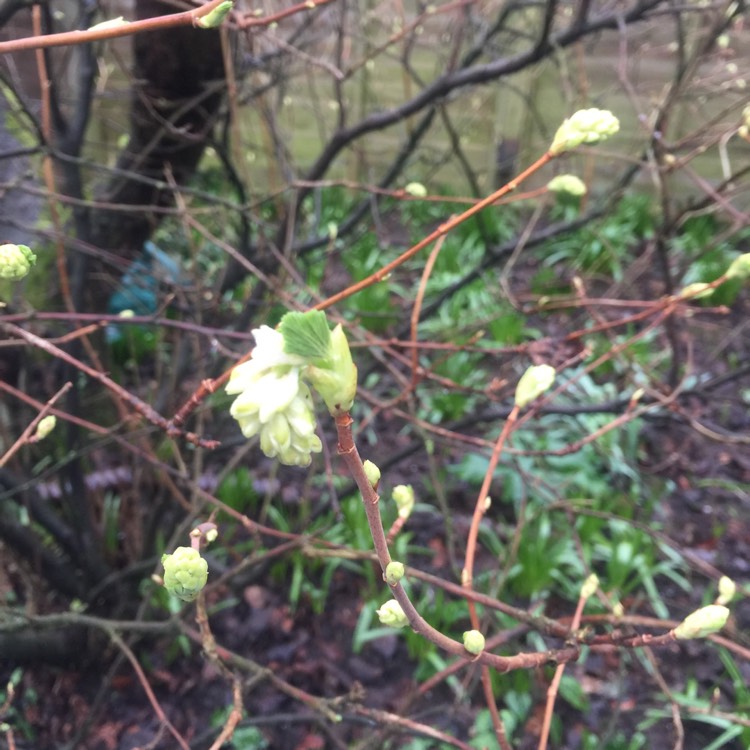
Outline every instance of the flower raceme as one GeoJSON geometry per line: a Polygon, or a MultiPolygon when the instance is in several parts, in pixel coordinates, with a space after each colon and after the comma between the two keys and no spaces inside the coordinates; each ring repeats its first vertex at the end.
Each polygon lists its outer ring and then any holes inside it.
{"type": "Polygon", "coordinates": [[[163,554],[162,559],[162,564],[164,568],[164,585],[167,590],[184,601],[194,601],[207,582],[208,568],[206,560],[202,558],[198,550],[188,547],[179,547],[171,554],[163,554]]]}
{"type": "Polygon", "coordinates": [[[36,261],[36,256],[27,245],[3,244],[0,247],[0,278],[9,279],[13,281],[18,281],[26,276],[36,261]]]}
{"type": "Polygon", "coordinates": [[[564,121],[558,129],[549,150],[551,155],[556,156],[573,149],[582,144],[594,144],[616,134],[619,130],[619,121],[610,111],[593,108],[578,111],[564,121]]]}
{"type": "Polygon", "coordinates": [[[238,422],[245,437],[259,435],[261,451],[287,465],[307,466],[311,461],[311,453],[322,451],[322,444],[315,432],[315,419],[310,386],[321,396],[332,415],[350,410],[356,390],[356,372],[343,329],[339,325],[331,332],[323,312],[313,311],[306,313],[288,313],[282,320],[278,331],[264,325],[253,331],[256,343],[250,360],[235,367],[225,391],[237,396],[229,411],[238,422]]]}
{"type": "Polygon", "coordinates": [[[234,368],[226,389],[229,394],[238,394],[230,409],[230,413],[238,422],[245,437],[260,436],[261,449],[269,457],[277,457],[283,464],[305,466],[311,462],[311,453],[320,451],[323,447],[315,432],[315,421],[310,390],[301,379],[301,369],[305,364],[305,358],[285,353],[283,335],[265,325],[253,331],[256,343],[252,359],[234,368]]]}

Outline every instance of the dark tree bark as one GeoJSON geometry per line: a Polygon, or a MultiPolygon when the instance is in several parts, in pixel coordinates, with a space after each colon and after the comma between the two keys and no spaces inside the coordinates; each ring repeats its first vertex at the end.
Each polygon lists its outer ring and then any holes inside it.
{"type": "MultiPolygon", "coordinates": [[[[219,30],[179,27],[134,36],[134,84],[131,101],[129,141],[117,160],[117,172],[97,194],[99,200],[121,205],[122,209],[94,210],[91,216],[89,240],[93,246],[128,259],[134,257],[160,221],[159,208],[173,204],[171,190],[164,187],[166,172],[171,174],[177,186],[184,185],[194,174],[223,101],[224,70],[219,30]],[[153,210],[133,211],[133,206],[151,206],[153,210]]],[[[157,0],[137,0],[136,15],[139,20],[173,12],[174,6],[157,0]]],[[[108,290],[106,285],[96,284],[88,303],[101,310],[108,290]]],[[[94,269],[88,268],[83,278],[89,277],[94,269]]]]}

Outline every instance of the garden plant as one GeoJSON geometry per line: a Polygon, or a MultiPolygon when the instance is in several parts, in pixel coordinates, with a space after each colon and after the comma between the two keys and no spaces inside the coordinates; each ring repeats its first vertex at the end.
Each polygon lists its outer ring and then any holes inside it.
{"type": "Polygon", "coordinates": [[[54,748],[567,748],[707,750],[750,747],[747,554],[750,550],[750,204],[747,200],[750,108],[740,62],[749,48],[744,1],[678,6],[661,0],[412,4],[331,0],[249,6],[219,0],[182,6],[139,0],[132,7],[71,2],[68,8],[11,0],[0,6],[5,207],[0,248],[0,680],[0,748],[54,748]]]}

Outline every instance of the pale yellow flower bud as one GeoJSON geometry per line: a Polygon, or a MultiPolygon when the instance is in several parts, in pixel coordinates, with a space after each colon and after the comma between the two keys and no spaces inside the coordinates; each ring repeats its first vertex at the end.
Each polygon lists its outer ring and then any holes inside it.
{"type": "Polygon", "coordinates": [[[405,520],[409,518],[413,509],[415,502],[415,495],[412,485],[397,485],[393,490],[392,496],[397,506],[399,517],[405,520]]]}
{"type": "Polygon", "coordinates": [[[737,279],[743,281],[750,279],[750,253],[744,253],[735,258],[730,265],[725,274],[728,279],[737,279]]]}
{"type": "Polygon", "coordinates": [[[410,182],[405,186],[404,191],[410,195],[415,197],[422,198],[427,196],[427,190],[424,185],[418,182],[410,182]]]}
{"type": "Polygon", "coordinates": [[[580,595],[582,599],[588,599],[595,594],[599,586],[599,577],[595,574],[591,574],[586,580],[582,586],[580,595]]]}
{"type": "Polygon", "coordinates": [[[728,608],[722,605],[709,605],[699,609],[687,616],[673,632],[674,637],[679,640],[702,638],[719,631],[725,625],[730,613],[728,608]]]}
{"type": "Polygon", "coordinates": [[[381,476],[380,470],[371,460],[364,460],[363,465],[364,471],[370,485],[375,489],[377,489],[381,476]]]}
{"type": "Polygon", "coordinates": [[[470,653],[474,655],[478,655],[485,649],[485,637],[478,630],[470,630],[463,633],[463,640],[464,648],[470,653]]]}
{"type": "Polygon", "coordinates": [[[35,436],[35,440],[41,440],[48,436],[54,429],[56,425],[56,417],[53,415],[48,415],[41,420],[37,425],[35,436]]]}
{"type": "Polygon", "coordinates": [[[567,194],[576,197],[580,197],[586,194],[587,190],[585,183],[577,176],[569,174],[563,174],[555,177],[547,183],[547,188],[550,192],[567,194]]]}
{"type": "Polygon", "coordinates": [[[718,584],[719,596],[716,601],[716,605],[726,605],[733,599],[736,594],[736,585],[734,581],[727,576],[722,576],[720,579],[718,584]]]}
{"type": "Polygon", "coordinates": [[[164,587],[173,594],[186,601],[193,601],[204,587],[207,581],[208,571],[208,564],[200,555],[199,551],[191,547],[178,547],[173,554],[163,554],[162,559],[162,564],[164,568],[164,587]]]}
{"type": "Polygon", "coordinates": [[[554,383],[556,372],[552,366],[545,364],[529,367],[518,382],[515,394],[515,405],[522,409],[549,389],[554,383]]]}
{"type": "Polygon", "coordinates": [[[405,573],[405,567],[402,562],[392,561],[387,566],[385,572],[385,581],[391,586],[396,585],[403,577],[405,573]]]}
{"type": "Polygon", "coordinates": [[[381,606],[376,612],[378,615],[380,622],[384,625],[395,628],[400,628],[405,627],[408,623],[408,619],[401,606],[397,600],[391,599],[381,606]]]}
{"type": "Polygon", "coordinates": [[[592,109],[580,110],[564,121],[557,131],[549,150],[551,155],[556,156],[573,149],[582,144],[594,144],[615,134],[619,131],[619,121],[610,111],[593,108],[592,109]]]}
{"type": "Polygon", "coordinates": [[[6,244],[0,245],[0,278],[11,279],[9,280],[17,281],[25,277],[36,262],[36,257],[29,247],[24,245],[6,244]]]}
{"type": "Polygon", "coordinates": [[[225,0],[206,15],[197,19],[196,24],[199,28],[209,29],[217,27],[221,24],[229,13],[233,8],[233,2],[230,0],[225,0]]]}
{"type": "Polygon", "coordinates": [[[685,299],[700,299],[709,296],[713,293],[713,289],[711,288],[710,284],[702,282],[695,282],[688,285],[681,290],[678,297],[685,299]]]}

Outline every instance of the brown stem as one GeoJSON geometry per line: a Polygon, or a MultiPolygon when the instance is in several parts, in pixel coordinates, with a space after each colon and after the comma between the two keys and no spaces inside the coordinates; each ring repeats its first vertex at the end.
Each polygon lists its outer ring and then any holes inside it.
{"type": "Polygon", "coordinates": [[[103,373],[87,365],[48,341],[29,332],[11,323],[3,323],[2,326],[11,333],[53,356],[64,361],[99,382],[128,404],[146,419],[162,429],[171,436],[183,435],[185,439],[193,444],[212,449],[219,444],[215,441],[206,440],[195,434],[189,432],[183,433],[176,428],[150,406],[129,392],[103,373]]]}
{"type": "MultiPolygon", "coordinates": [[[[504,657],[484,651],[477,656],[473,656],[464,649],[463,644],[453,640],[431,626],[419,614],[400,582],[390,587],[394,597],[401,606],[413,630],[447,652],[468,659],[474,659],[480,664],[490,666],[503,673],[517,669],[527,669],[537,667],[550,662],[556,663],[578,659],[579,648],[574,646],[563,649],[539,653],[524,653],[509,657],[504,657]]],[[[345,462],[360,491],[376,553],[383,573],[391,559],[379,511],[379,496],[367,478],[362,461],[354,441],[351,427],[352,419],[347,412],[335,417],[338,439],[338,452],[345,462]]]]}
{"type": "Polygon", "coordinates": [[[407,250],[398,257],[369,276],[343,290],[317,305],[313,309],[323,310],[382,280],[403,263],[433,242],[445,235],[465,221],[487,207],[493,204],[500,198],[513,190],[527,178],[547,164],[555,157],[548,152],[512,180],[487,197],[479,201],[461,214],[452,217],[427,236],[407,250]]]}
{"type": "Polygon", "coordinates": [[[10,459],[20,448],[24,444],[29,440],[40,421],[48,414],[57,400],[70,389],[73,383],[67,382],[61,388],[43,407],[11,447],[6,452],[4,455],[0,456],[0,468],[6,465],[10,459]]]}
{"type": "Polygon", "coordinates": [[[0,54],[22,50],[48,48],[62,46],[75,45],[136,34],[142,32],[187,25],[194,25],[202,17],[206,15],[223,2],[223,0],[211,0],[207,4],[197,9],[139,21],[125,22],[121,25],[108,28],[93,28],[86,30],[78,30],[46,35],[37,35],[27,38],[12,40],[0,43],[0,54]]]}

